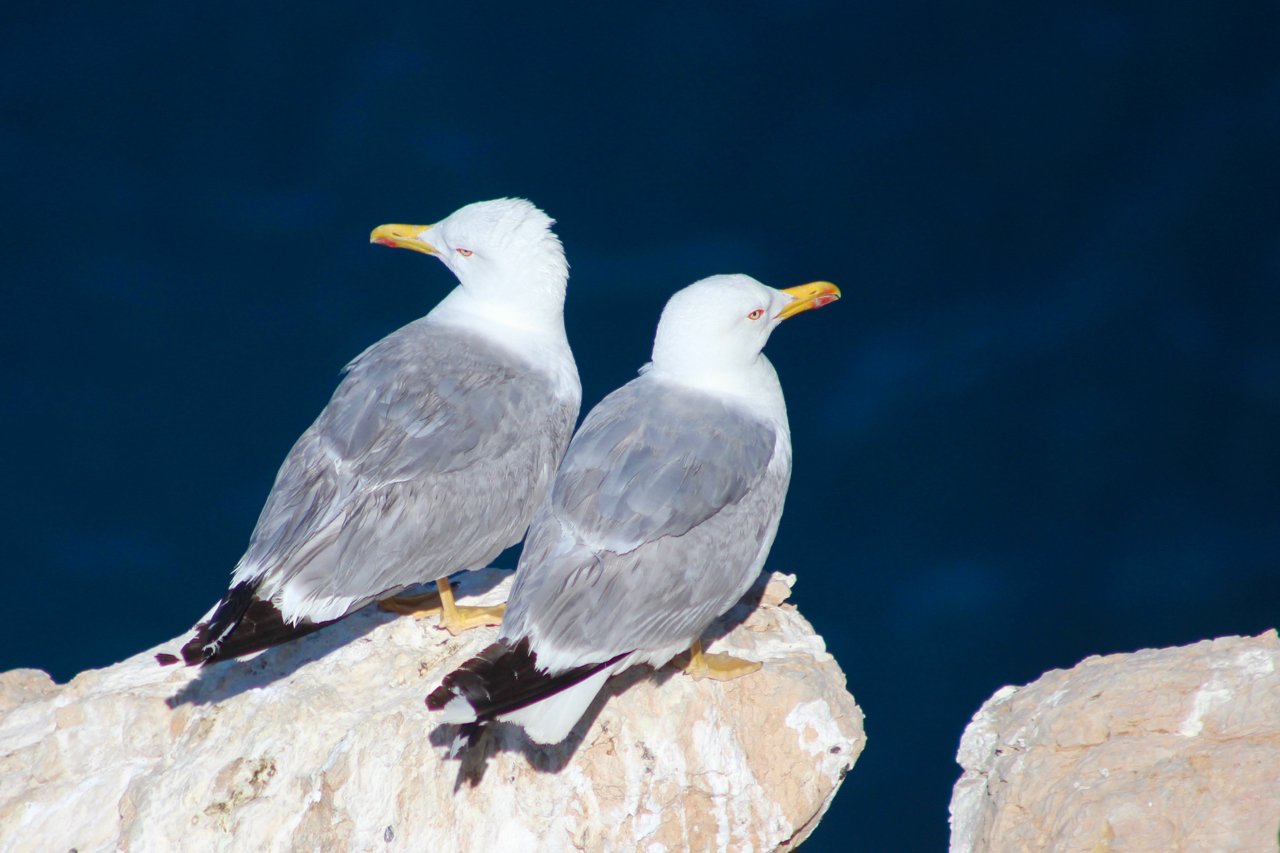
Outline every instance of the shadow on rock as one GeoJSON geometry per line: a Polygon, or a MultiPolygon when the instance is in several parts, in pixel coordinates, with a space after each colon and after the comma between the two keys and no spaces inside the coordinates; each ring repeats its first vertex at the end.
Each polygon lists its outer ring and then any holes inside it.
{"type": "MultiPolygon", "coordinates": [[[[489,758],[500,752],[520,752],[537,771],[556,774],[569,764],[607,702],[624,693],[634,685],[650,679],[660,686],[681,673],[679,666],[683,654],[657,669],[642,664],[633,666],[609,679],[565,739],[557,744],[540,744],[531,740],[520,726],[501,722],[488,723],[473,741],[458,753],[459,769],[454,788],[456,793],[464,784],[475,788],[483,780],[489,758]]],[[[738,603],[709,626],[701,636],[704,647],[728,634],[745,622],[760,605],[770,574],[763,573],[738,603]]],[[[430,733],[429,740],[434,746],[448,749],[460,735],[462,726],[442,723],[430,733]]]]}
{"type": "Polygon", "coordinates": [[[299,669],[368,634],[380,626],[400,617],[396,614],[383,612],[371,605],[354,614],[305,637],[268,649],[247,660],[229,660],[201,667],[199,675],[166,701],[171,709],[187,703],[200,705],[216,703],[253,689],[262,688],[288,677],[299,669]]]}
{"type": "MultiPolygon", "coordinates": [[[[201,667],[199,675],[166,702],[171,709],[187,703],[200,705],[216,703],[253,689],[262,688],[290,676],[299,669],[368,634],[400,616],[395,613],[381,611],[375,603],[370,605],[311,634],[266,650],[251,658],[225,661],[201,667]]],[[[457,573],[452,578],[458,597],[478,597],[492,594],[513,572],[490,568],[477,571],[457,573]]],[[[401,595],[410,596],[435,590],[435,583],[412,586],[402,591],[401,595]]]]}

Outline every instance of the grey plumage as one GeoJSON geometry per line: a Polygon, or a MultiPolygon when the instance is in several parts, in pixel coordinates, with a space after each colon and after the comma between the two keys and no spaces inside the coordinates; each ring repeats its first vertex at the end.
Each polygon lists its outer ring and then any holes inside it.
{"type": "Polygon", "coordinates": [[[470,331],[421,319],[383,339],[353,361],[328,406],[294,446],[281,469],[235,577],[263,578],[260,597],[281,595],[315,620],[329,619],[383,593],[441,577],[462,568],[482,566],[521,537],[537,502],[545,493],[577,416],[577,401],[557,399],[551,379],[518,356],[470,331]]]}
{"type": "Polygon", "coordinates": [[[525,546],[501,632],[505,638],[535,637],[543,666],[563,661],[575,665],[608,659],[626,651],[688,645],[713,618],[739,600],[758,572],[757,558],[772,540],[789,480],[790,463],[769,466],[777,448],[776,430],[768,420],[728,400],[643,375],[607,397],[590,414],[570,445],[547,502],[538,511],[525,546]]]}
{"type": "MultiPolygon", "coordinates": [[[[458,277],[458,285],[425,317],[382,339],[351,362],[327,407],[294,446],[282,466],[227,594],[181,650],[188,664],[215,662],[287,641],[413,584],[439,580],[454,572],[482,567],[521,537],[548,488],[576,421],[582,391],[562,321],[568,267],[551,219],[526,200],[500,199],[465,206],[433,226],[383,225],[373,231],[370,241],[433,255],[458,277]]],[[[468,623],[445,595],[443,623],[451,630],[464,629],[468,623]]]]}

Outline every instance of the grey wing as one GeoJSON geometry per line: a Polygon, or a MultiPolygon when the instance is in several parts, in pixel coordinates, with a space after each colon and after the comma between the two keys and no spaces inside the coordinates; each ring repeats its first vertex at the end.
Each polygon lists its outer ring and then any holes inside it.
{"type": "Polygon", "coordinates": [[[540,658],[554,666],[557,661],[601,660],[639,649],[656,649],[697,637],[707,624],[735,603],[755,577],[775,534],[789,477],[789,463],[771,466],[777,437],[772,425],[714,399],[645,383],[644,376],[596,407],[572,442],[548,499],[540,509],[528,536],[502,628],[504,637],[534,636],[540,658]]]}
{"type": "Polygon", "coordinates": [[[354,361],[324,412],[296,444],[281,468],[236,577],[265,577],[268,595],[290,586],[291,598],[364,597],[482,564],[519,539],[549,483],[577,415],[577,401],[556,399],[550,379],[474,335],[417,321],[375,345],[354,361]]]}
{"type": "Polygon", "coordinates": [[[664,536],[680,536],[741,498],[762,475],[774,452],[775,432],[770,425],[744,410],[709,395],[694,393],[642,377],[612,393],[590,413],[573,441],[552,487],[553,510],[589,545],[621,554],[664,536]]]}

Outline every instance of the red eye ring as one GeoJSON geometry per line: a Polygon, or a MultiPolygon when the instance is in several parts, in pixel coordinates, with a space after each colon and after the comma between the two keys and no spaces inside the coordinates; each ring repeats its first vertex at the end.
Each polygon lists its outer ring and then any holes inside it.
{"type": "Polygon", "coordinates": [[[748,319],[753,320],[757,320],[761,318],[764,313],[764,309],[756,309],[747,315],[748,319]]]}
{"type": "Polygon", "coordinates": [[[473,255],[472,251],[461,248],[457,248],[456,251],[461,255],[465,257],[469,257],[473,255]]]}

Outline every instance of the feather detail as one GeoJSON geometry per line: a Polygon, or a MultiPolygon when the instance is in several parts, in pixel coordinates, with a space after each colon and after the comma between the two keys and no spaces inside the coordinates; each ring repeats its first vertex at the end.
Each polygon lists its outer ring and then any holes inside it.
{"type": "Polygon", "coordinates": [[[335,620],[320,622],[302,622],[296,625],[288,624],[279,610],[271,602],[255,598],[256,582],[246,582],[234,586],[225,596],[209,622],[198,624],[196,636],[182,647],[182,656],[187,666],[199,664],[207,665],[259,651],[310,634],[335,620]]]}
{"type": "Polygon", "coordinates": [[[462,723],[487,722],[500,715],[519,710],[582,682],[620,660],[625,655],[618,655],[604,662],[587,664],[554,674],[540,670],[527,637],[513,644],[504,640],[493,644],[446,676],[441,685],[428,696],[426,703],[430,710],[439,711],[448,709],[452,722],[462,723]],[[469,707],[469,715],[461,706],[462,701],[469,707]]]}
{"type": "Polygon", "coordinates": [[[260,581],[246,581],[234,585],[223,597],[213,615],[208,622],[201,622],[196,627],[196,635],[180,650],[187,666],[205,662],[216,652],[223,639],[236,628],[252,603],[260,581]]]}

